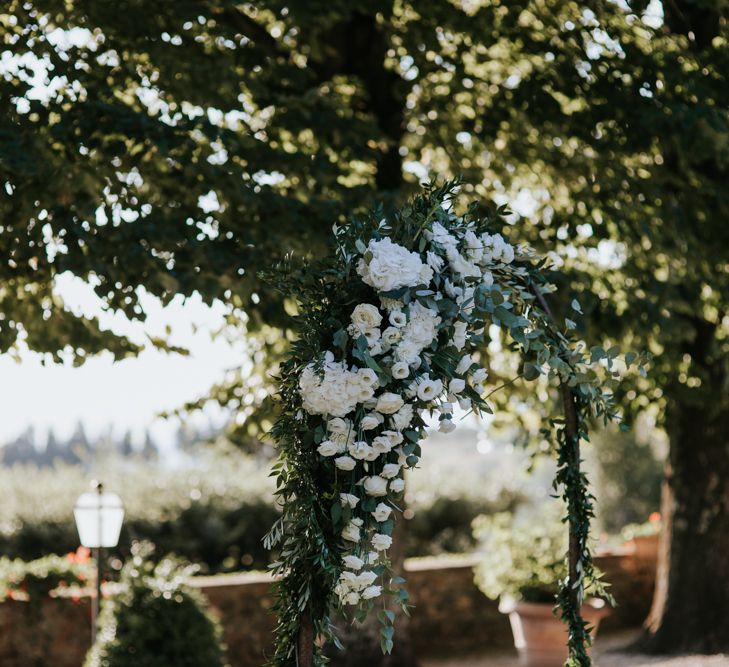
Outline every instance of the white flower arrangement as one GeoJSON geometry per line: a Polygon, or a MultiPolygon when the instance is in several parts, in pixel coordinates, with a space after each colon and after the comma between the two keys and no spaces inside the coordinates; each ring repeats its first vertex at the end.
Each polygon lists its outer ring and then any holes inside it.
{"type": "MultiPolygon", "coordinates": [[[[368,611],[376,598],[386,593],[407,607],[407,595],[389,574],[393,524],[405,489],[404,472],[417,466],[425,430],[424,410],[440,413],[439,429],[446,433],[454,431],[453,408],[478,412],[489,409],[485,399],[489,377],[485,331],[490,324],[505,329],[531,364],[532,379],[541,373],[567,382],[571,377],[594,415],[613,418],[611,396],[586,358],[534,303],[534,284],[547,288],[529,248],[515,248],[500,233],[504,223],[500,211],[479,219],[470,214],[460,217],[443,204],[454,186],[430,191],[392,220],[355,221],[335,229],[338,251],[325,272],[315,274],[307,284],[300,336],[281,379],[284,410],[273,435],[284,446],[278,473],[285,515],[269,534],[268,545],[283,543],[285,554],[272,569],[282,577],[280,611],[284,638],[278,645],[282,665],[289,659],[302,609],[299,602],[301,581],[308,581],[307,595],[368,611]],[[313,535],[326,549],[314,560],[310,550],[313,535]],[[320,580],[311,574],[312,562],[319,572],[320,580]]],[[[592,577],[587,545],[581,552],[584,582],[592,577]]],[[[573,471],[566,479],[577,480],[567,493],[582,494],[582,477],[573,471]]],[[[331,633],[326,617],[314,618],[317,633],[331,633]]],[[[383,649],[392,650],[391,632],[383,634],[383,649]]],[[[579,519],[589,521],[589,507],[579,519]]],[[[383,617],[391,623],[390,610],[383,617]]]]}

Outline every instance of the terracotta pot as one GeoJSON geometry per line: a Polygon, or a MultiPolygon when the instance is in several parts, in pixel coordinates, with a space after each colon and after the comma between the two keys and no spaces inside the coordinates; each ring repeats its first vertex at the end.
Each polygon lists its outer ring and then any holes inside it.
{"type": "MultiPolygon", "coordinates": [[[[537,603],[520,602],[510,605],[502,605],[502,611],[508,613],[516,647],[519,654],[520,665],[524,667],[562,667],[568,656],[568,634],[566,626],[554,613],[554,605],[550,603],[537,603]]],[[[594,640],[600,621],[610,613],[604,602],[599,600],[583,605],[581,612],[583,617],[592,628],[591,636],[594,640]]]]}
{"type": "Polygon", "coordinates": [[[636,536],[631,540],[634,546],[634,552],[636,559],[644,563],[653,563],[657,562],[659,545],[659,534],[654,534],[656,535],[636,536]]]}

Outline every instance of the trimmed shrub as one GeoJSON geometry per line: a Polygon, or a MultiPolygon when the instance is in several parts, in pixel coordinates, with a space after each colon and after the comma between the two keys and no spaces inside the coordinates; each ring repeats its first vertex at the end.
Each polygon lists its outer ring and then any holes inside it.
{"type": "Polygon", "coordinates": [[[87,655],[84,667],[224,667],[220,627],[208,612],[202,595],[184,582],[192,575],[192,568],[183,566],[180,561],[167,557],[156,563],[150,559],[151,549],[150,545],[134,544],[132,557],[122,569],[118,592],[106,602],[99,620],[99,630],[96,642],[87,655]]]}

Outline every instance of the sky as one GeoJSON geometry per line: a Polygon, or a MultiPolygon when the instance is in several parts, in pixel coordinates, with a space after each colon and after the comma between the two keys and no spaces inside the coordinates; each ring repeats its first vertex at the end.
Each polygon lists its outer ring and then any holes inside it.
{"type": "MultiPolygon", "coordinates": [[[[168,325],[172,330],[171,343],[187,348],[191,352],[188,357],[146,349],[138,357],[115,362],[109,353],[88,360],[81,368],[68,364],[42,364],[40,355],[23,352],[20,364],[7,355],[0,355],[0,404],[6,408],[0,423],[0,443],[6,442],[32,425],[42,444],[49,427],[60,437],[70,435],[80,420],[89,435],[99,434],[111,426],[118,432],[130,429],[139,441],[147,428],[163,447],[169,445],[179,421],[156,418],[161,411],[173,409],[204,394],[210,385],[221,379],[226,370],[241,366],[247,360],[245,344],[211,335],[224,324],[224,308],[221,303],[209,308],[198,296],[188,299],[177,298],[165,308],[155,297],[143,293],[142,302],[149,319],[144,325],[131,322],[122,315],[104,312],[91,287],[79,279],[66,274],[59,277],[57,290],[72,311],[100,317],[103,326],[119,333],[126,333],[137,342],[143,342],[145,334],[162,335],[168,325]]],[[[219,422],[225,417],[219,408],[210,405],[204,413],[194,418],[198,423],[219,422]]]]}

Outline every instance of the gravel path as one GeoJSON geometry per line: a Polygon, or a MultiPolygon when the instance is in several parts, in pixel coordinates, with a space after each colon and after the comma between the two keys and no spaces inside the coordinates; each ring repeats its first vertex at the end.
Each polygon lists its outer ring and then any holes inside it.
{"type": "MultiPolygon", "coordinates": [[[[729,655],[701,656],[684,656],[668,657],[650,656],[620,652],[619,648],[629,643],[633,636],[624,634],[608,636],[596,642],[594,656],[594,667],[646,667],[650,666],[663,667],[729,667],[729,655]]],[[[422,667],[519,667],[519,663],[514,652],[502,652],[465,656],[461,658],[427,659],[422,661],[422,667]]]]}

